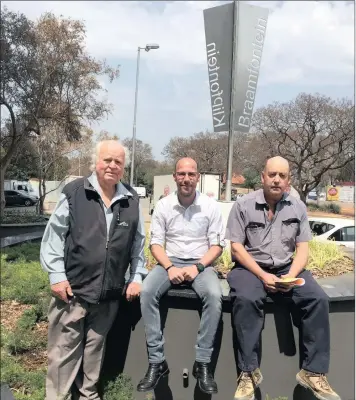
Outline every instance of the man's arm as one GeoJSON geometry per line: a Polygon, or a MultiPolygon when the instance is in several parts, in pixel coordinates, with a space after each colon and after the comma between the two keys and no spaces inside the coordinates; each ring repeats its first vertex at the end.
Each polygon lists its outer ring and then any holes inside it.
{"type": "Polygon", "coordinates": [[[150,231],[151,231],[150,244],[150,249],[153,256],[159,264],[165,268],[168,268],[172,264],[167,255],[164,248],[165,244],[166,236],[166,231],[165,220],[161,201],[157,202],[157,203],[152,216],[150,231]]]}
{"type": "Polygon", "coordinates": [[[142,279],[147,275],[148,271],[146,267],[144,252],[145,241],[146,237],[145,232],[144,219],[142,213],[141,207],[139,204],[139,220],[137,229],[134,240],[132,246],[131,253],[130,272],[130,276],[129,283],[133,282],[138,283],[142,283],[142,279]]]}
{"type": "Polygon", "coordinates": [[[147,275],[148,271],[146,267],[146,262],[144,254],[145,238],[145,230],[144,221],[140,204],[139,205],[139,218],[137,230],[135,234],[134,240],[132,244],[131,250],[130,273],[130,278],[126,290],[126,298],[129,302],[133,300],[139,296],[141,289],[142,279],[147,275]]]}
{"type": "Polygon", "coordinates": [[[308,242],[312,239],[312,235],[307,215],[307,211],[306,207],[304,203],[300,202],[300,204],[303,209],[301,220],[298,231],[296,239],[296,254],[294,258],[290,269],[287,275],[294,278],[298,276],[306,266],[308,261],[309,247],[308,242]]]}
{"type": "Polygon", "coordinates": [[[62,299],[63,301],[68,302],[67,294],[72,295],[71,289],[65,273],[64,258],[64,248],[65,238],[69,228],[69,210],[67,198],[64,194],[61,194],[60,198],[48,222],[42,239],[40,253],[40,259],[42,267],[48,273],[51,286],[52,294],[62,299]]]}
{"type": "Polygon", "coordinates": [[[208,231],[209,249],[205,255],[201,258],[200,263],[206,266],[210,265],[221,255],[226,244],[224,239],[225,237],[225,230],[222,215],[219,204],[215,202],[214,207],[212,211],[208,231]]]}
{"type": "Polygon", "coordinates": [[[290,269],[287,275],[289,277],[295,278],[296,277],[301,273],[306,266],[308,261],[309,248],[308,243],[309,242],[301,242],[296,244],[296,254],[294,258],[290,269]]]}

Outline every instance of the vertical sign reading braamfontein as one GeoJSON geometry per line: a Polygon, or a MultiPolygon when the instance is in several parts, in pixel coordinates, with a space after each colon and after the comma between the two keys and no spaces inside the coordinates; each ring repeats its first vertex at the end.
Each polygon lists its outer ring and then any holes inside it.
{"type": "Polygon", "coordinates": [[[224,5],[211,8],[204,10],[204,16],[206,43],[207,60],[208,68],[210,91],[212,112],[214,132],[228,132],[230,125],[231,78],[232,68],[233,21],[233,14],[234,4],[230,3],[224,5]]]}
{"type": "MultiPolygon", "coordinates": [[[[237,35],[235,47],[235,67],[234,76],[235,80],[234,103],[234,131],[248,132],[250,128],[256,93],[266,32],[268,15],[268,9],[247,4],[243,2],[238,2],[238,8],[237,35]]],[[[234,19],[234,2],[204,10],[207,59],[214,132],[228,131],[230,127],[230,112],[233,51],[234,19]]]]}
{"type": "Polygon", "coordinates": [[[263,49],[266,33],[268,14],[268,9],[248,4],[240,1],[239,8],[237,47],[236,78],[234,106],[235,111],[234,126],[235,131],[248,133],[250,128],[255,99],[263,49]]]}

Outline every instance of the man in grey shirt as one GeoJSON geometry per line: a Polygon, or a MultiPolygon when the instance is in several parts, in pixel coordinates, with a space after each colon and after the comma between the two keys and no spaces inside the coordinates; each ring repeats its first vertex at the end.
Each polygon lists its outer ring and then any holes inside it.
{"type": "Polygon", "coordinates": [[[328,297],[314,279],[309,271],[305,270],[308,258],[308,243],[312,238],[309,226],[306,207],[303,202],[286,193],[286,189],[290,183],[290,172],[288,162],[279,156],[268,160],[261,176],[264,188],[248,194],[236,201],[232,208],[227,222],[226,239],[231,240],[231,251],[235,266],[227,277],[231,290],[233,321],[238,343],[238,367],[241,372],[238,378],[235,400],[255,400],[255,390],[263,380],[258,359],[260,337],[264,322],[264,303],[268,292],[271,297],[288,298],[294,303],[301,315],[300,332],[304,350],[302,368],[297,375],[298,383],[311,390],[319,400],[340,400],[339,396],[332,390],[324,374],[328,373],[330,353],[329,310],[328,297]],[[291,286],[281,283],[282,278],[303,278],[306,283],[302,286],[291,286]]]}
{"type": "Polygon", "coordinates": [[[71,389],[75,390],[80,400],[89,399],[99,399],[97,384],[103,359],[106,337],[118,310],[118,302],[122,295],[125,285],[125,274],[130,264],[130,278],[126,290],[126,297],[130,301],[139,295],[143,276],[147,274],[144,257],[145,231],[138,197],[131,187],[120,182],[127,161],[126,150],[118,141],[109,140],[98,143],[93,153],[93,174],[87,178],[79,178],[66,185],[55,209],[47,225],[42,241],[40,254],[42,267],[48,272],[53,297],[50,304],[48,318],[49,322],[48,343],[48,367],[46,383],[46,400],[71,398],[71,389]]]}
{"type": "Polygon", "coordinates": [[[201,300],[203,304],[202,314],[196,346],[196,361],[193,367],[193,375],[197,380],[201,391],[210,394],[217,393],[217,386],[213,378],[210,368],[210,363],[216,331],[221,317],[222,293],[219,280],[212,264],[221,254],[224,246],[224,228],[220,208],[216,201],[196,190],[200,175],[199,175],[196,162],[190,158],[183,158],[176,163],[174,178],[177,185],[177,191],[158,201],[152,217],[150,246],[152,254],[158,263],[148,275],[143,284],[141,295],[141,308],[145,329],[149,362],[149,367],[143,379],[139,382],[137,390],[141,392],[153,390],[157,385],[161,377],[169,373],[168,365],[165,359],[163,346],[164,342],[161,326],[159,303],[162,296],[174,285],[179,285],[184,282],[189,283],[201,300]]]}

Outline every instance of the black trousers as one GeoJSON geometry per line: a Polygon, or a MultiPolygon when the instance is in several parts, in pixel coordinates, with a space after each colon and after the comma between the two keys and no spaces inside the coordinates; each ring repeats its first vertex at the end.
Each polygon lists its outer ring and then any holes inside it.
{"type": "MultiPolygon", "coordinates": [[[[304,270],[297,276],[305,279],[305,286],[295,287],[290,292],[277,294],[267,293],[272,298],[276,296],[290,299],[296,307],[300,318],[299,335],[301,335],[302,368],[308,371],[318,373],[327,373],[329,368],[330,350],[329,305],[328,296],[314,279],[309,271],[304,270]]],[[[237,337],[238,359],[238,366],[241,371],[250,372],[259,367],[258,358],[260,336],[264,325],[264,305],[267,295],[263,282],[248,270],[241,266],[236,266],[228,275],[227,279],[231,289],[230,294],[232,301],[232,318],[237,337]]],[[[278,276],[288,273],[290,266],[275,270],[267,271],[278,276]]]]}

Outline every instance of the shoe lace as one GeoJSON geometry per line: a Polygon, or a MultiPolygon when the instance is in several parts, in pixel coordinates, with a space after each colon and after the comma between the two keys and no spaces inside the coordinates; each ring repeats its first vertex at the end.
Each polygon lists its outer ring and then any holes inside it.
{"type": "Polygon", "coordinates": [[[323,390],[327,391],[331,391],[331,389],[330,385],[327,380],[326,376],[323,374],[312,373],[308,373],[309,377],[317,377],[318,379],[316,382],[323,390]]]}
{"type": "Polygon", "coordinates": [[[252,383],[253,385],[253,381],[250,373],[244,372],[242,372],[239,377],[238,379],[239,383],[238,387],[242,390],[246,389],[246,385],[247,386],[252,383]]]}

